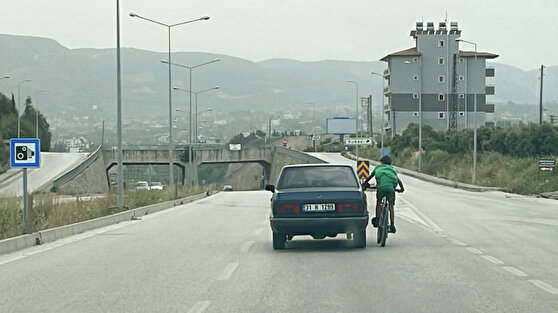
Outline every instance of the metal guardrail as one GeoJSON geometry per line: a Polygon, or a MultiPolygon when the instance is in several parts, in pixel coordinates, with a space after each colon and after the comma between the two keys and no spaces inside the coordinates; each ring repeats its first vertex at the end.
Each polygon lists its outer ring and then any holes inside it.
{"type": "Polygon", "coordinates": [[[64,174],[53,181],[53,187],[60,187],[74,178],[78,175],[95,161],[96,161],[99,156],[102,152],[101,146],[99,146],[87,159],[79,164],[75,167],[64,174]]]}

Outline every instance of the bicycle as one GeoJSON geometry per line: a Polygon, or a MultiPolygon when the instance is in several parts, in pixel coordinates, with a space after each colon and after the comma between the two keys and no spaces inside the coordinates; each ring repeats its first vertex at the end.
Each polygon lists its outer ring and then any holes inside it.
{"type": "MultiPolygon", "coordinates": [[[[378,218],[377,242],[381,247],[385,246],[389,231],[388,232],[389,224],[388,226],[389,212],[389,204],[386,197],[384,196],[381,201],[381,212],[378,218]]],[[[374,186],[369,188],[377,190],[377,186],[374,186]]],[[[401,192],[401,189],[395,189],[396,192],[401,192]]]]}

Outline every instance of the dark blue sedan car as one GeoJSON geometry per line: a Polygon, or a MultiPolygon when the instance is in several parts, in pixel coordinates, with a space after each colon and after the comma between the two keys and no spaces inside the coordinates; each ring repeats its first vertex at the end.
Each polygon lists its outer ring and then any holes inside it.
{"type": "Polygon", "coordinates": [[[326,237],[334,237],[341,233],[346,233],[348,239],[352,238],[355,247],[362,248],[366,247],[366,228],[369,216],[366,196],[352,167],[348,165],[318,164],[306,164],[302,165],[291,165],[283,167],[276,185],[267,185],[266,190],[272,191],[270,222],[273,233],[273,249],[283,249],[287,240],[299,235],[310,235],[315,239],[322,239],[326,237]]]}

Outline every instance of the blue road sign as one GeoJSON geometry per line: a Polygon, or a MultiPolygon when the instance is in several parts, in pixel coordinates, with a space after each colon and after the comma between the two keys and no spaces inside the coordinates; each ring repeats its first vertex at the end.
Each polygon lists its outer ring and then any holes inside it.
{"type": "Polygon", "coordinates": [[[10,141],[10,168],[40,168],[40,139],[36,138],[11,138],[10,141]]]}

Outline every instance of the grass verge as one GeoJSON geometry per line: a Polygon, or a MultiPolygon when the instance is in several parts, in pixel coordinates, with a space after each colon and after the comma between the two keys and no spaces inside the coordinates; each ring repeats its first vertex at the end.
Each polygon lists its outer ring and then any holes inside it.
{"type": "MultiPolygon", "coordinates": [[[[177,198],[181,198],[206,192],[208,188],[178,186],[176,190],[171,188],[160,191],[152,191],[142,190],[125,192],[124,202],[125,208],[119,210],[116,206],[116,194],[112,193],[97,197],[64,197],[52,194],[39,194],[33,196],[33,231],[40,231],[113,214],[123,211],[170,200],[177,198]]],[[[23,222],[21,204],[21,198],[0,198],[0,240],[21,235],[23,230],[23,222]]]]}

